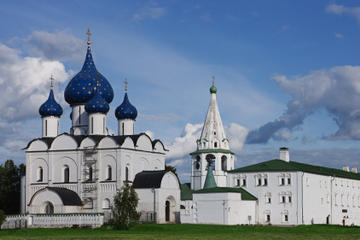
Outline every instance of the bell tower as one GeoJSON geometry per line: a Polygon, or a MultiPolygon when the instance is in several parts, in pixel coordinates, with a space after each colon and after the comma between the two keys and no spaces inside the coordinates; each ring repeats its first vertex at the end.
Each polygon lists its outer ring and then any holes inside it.
{"type": "Polygon", "coordinates": [[[214,76],[212,84],[210,88],[210,102],[200,138],[197,141],[197,150],[191,153],[192,164],[191,187],[194,190],[198,190],[204,187],[208,166],[213,162],[214,164],[213,173],[217,186],[224,187],[227,185],[226,181],[227,171],[234,169],[235,156],[230,150],[229,143],[224,130],[218,107],[216,97],[217,89],[214,84],[215,78],[214,76]]]}

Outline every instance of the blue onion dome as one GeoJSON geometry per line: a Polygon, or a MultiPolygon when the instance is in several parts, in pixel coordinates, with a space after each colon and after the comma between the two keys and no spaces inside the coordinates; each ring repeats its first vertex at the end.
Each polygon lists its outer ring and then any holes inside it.
{"type": "Polygon", "coordinates": [[[57,103],[54,97],[53,89],[51,89],[50,92],[49,96],[46,102],[45,102],[40,106],[39,111],[39,112],[42,118],[43,117],[54,116],[59,117],[62,115],[63,111],[63,110],[60,104],[57,103]]]}
{"type": "Polygon", "coordinates": [[[135,120],[137,116],[137,110],[129,101],[127,93],[125,93],[124,99],[121,105],[117,107],[115,111],[115,115],[118,120],[126,119],[130,119],[135,120]]]}
{"type": "Polygon", "coordinates": [[[85,109],[87,113],[101,113],[106,114],[109,110],[110,108],[108,102],[101,96],[100,91],[100,87],[102,86],[98,86],[96,91],[94,97],[88,101],[85,105],[85,109]]]}
{"type": "Polygon", "coordinates": [[[90,46],[88,46],[85,61],[83,66],[80,72],[74,76],[67,86],[64,93],[65,99],[70,105],[84,104],[94,97],[95,93],[94,88],[98,79],[101,85],[99,90],[99,94],[110,104],[113,99],[114,95],[113,90],[110,84],[105,77],[98,72],[95,66],[92,55],[90,46]]]}

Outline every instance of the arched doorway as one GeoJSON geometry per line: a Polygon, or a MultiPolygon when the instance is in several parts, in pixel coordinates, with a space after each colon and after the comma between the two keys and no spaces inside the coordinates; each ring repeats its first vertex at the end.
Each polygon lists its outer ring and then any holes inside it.
{"type": "Polygon", "coordinates": [[[51,202],[47,202],[46,201],[45,206],[44,212],[47,214],[53,214],[54,212],[54,207],[52,203],[51,202]]]}
{"type": "Polygon", "coordinates": [[[168,196],[165,202],[165,222],[170,223],[175,223],[176,219],[175,218],[176,213],[175,212],[176,202],[174,197],[172,196],[168,196]]]}
{"type": "Polygon", "coordinates": [[[165,221],[168,222],[170,221],[170,202],[171,201],[167,200],[165,206],[165,221]]]}

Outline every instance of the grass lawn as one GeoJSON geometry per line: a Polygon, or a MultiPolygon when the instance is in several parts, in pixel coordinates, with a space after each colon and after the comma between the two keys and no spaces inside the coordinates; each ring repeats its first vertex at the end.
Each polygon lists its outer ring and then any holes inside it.
{"type": "Polygon", "coordinates": [[[209,225],[192,225],[184,224],[180,225],[144,224],[140,224],[127,231],[118,231],[104,228],[92,229],[31,229],[9,230],[0,230],[0,239],[124,239],[128,240],[137,239],[141,240],[154,239],[164,239],[168,240],[177,239],[200,239],[209,240],[214,239],[218,240],[241,239],[245,239],[249,240],[256,239],[266,240],[271,239],[301,240],[316,239],[342,239],[347,240],[356,239],[360,239],[360,227],[346,227],[326,225],[299,226],[293,227],[257,226],[231,226],[209,225]]]}

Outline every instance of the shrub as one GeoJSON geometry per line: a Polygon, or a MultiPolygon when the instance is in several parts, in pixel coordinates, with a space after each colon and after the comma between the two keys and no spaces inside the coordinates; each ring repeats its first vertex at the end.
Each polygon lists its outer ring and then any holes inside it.
{"type": "Polygon", "coordinates": [[[0,228],[1,230],[1,226],[4,221],[5,221],[6,217],[6,216],[3,210],[0,209],[0,228]]]}
{"type": "Polygon", "coordinates": [[[140,218],[140,213],[137,212],[136,209],[139,199],[135,191],[132,186],[126,183],[121,189],[114,197],[114,203],[112,209],[113,217],[112,222],[114,229],[124,229],[126,230],[130,228],[130,223],[136,221],[140,218]]]}

